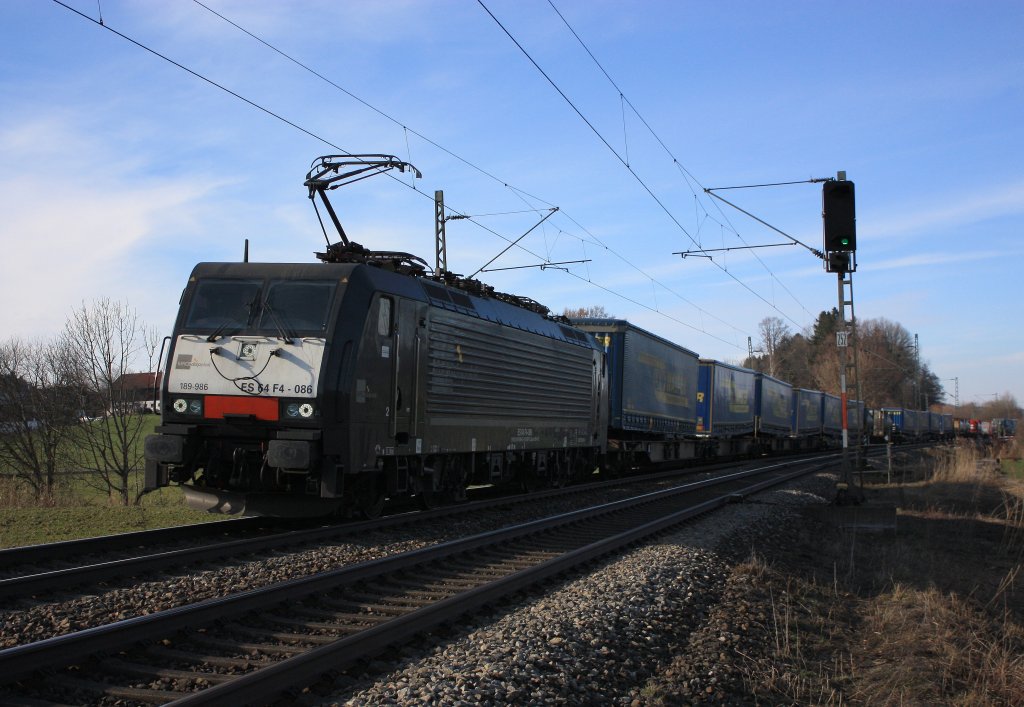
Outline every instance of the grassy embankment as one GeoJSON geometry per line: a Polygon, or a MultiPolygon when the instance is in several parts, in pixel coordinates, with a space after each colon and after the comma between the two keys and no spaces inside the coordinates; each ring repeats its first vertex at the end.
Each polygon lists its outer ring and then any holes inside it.
{"type": "MultiPolygon", "coordinates": [[[[739,651],[730,656],[728,670],[741,679],[744,690],[759,704],[902,705],[1024,705],[1024,473],[1020,447],[999,450],[984,458],[974,449],[962,447],[907,460],[899,470],[900,483],[885,484],[884,473],[866,487],[868,502],[897,506],[897,531],[883,532],[843,529],[826,514],[811,512],[784,537],[765,541],[748,561],[735,567],[729,583],[727,614],[740,605],[768,606],[757,628],[759,649],[739,651]]],[[[647,693],[653,703],[674,703],[680,692],[655,688],[647,693]]]]}
{"type": "MultiPolygon", "coordinates": [[[[0,548],[27,545],[217,520],[219,516],[187,509],[178,488],[166,488],[144,495],[139,505],[126,507],[97,486],[100,480],[73,473],[62,474],[52,497],[43,501],[34,499],[25,485],[10,477],[0,477],[0,548]]],[[[142,438],[151,432],[157,421],[158,416],[147,416],[142,438]]],[[[140,470],[131,484],[133,489],[142,489],[142,474],[140,470]]]]}

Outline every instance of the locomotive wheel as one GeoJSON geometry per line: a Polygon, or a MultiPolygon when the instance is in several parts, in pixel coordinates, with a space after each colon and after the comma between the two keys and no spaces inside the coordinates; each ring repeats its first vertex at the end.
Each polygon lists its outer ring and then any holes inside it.
{"type": "Polygon", "coordinates": [[[416,495],[418,505],[423,510],[429,510],[439,505],[438,491],[436,492],[432,489],[420,489],[416,495]]]}
{"type": "Polygon", "coordinates": [[[529,493],[537,491],[541,489],[542,483],[535,470],[525,467],[521,470],[520,477],[520,485],[523,492],[529,493]]]}
{"type": "Polygon", "coordinates": [[[550,474],[549,485],[553,488],[561,488],[570,483],[571,479],[567,460],[563,459],[556,459],[549,467],[550,474]]]}
{"type": "Polygon", "coordinates": [[[385,504],[385,495],[378,481],[372,474],[365,473],[359,475],[355,484],[353,501],[355,510],[367,519],[373,519],[379,517],[385,504]]]}
{"type": "Polygon", "coordinates": [[[434,467],[424,468],[423,473],[409,479],[415,484],[416,488],[415,494],[416,502],[422,510],[428,510],[433,508],[440,504],[442,500],[442,494],[440,490],[435,490],[434,485],[434,475],[438,472],[438,468],[442,468],[441,463],[435,460],[434,467]]]}
{"type": "Polygon", "coordinates": [[[600,468],[600,476],[601,480],[617,479],[622,476],[624,470],[628,470],[628,466],[623,459],[623,452],[615,451],[608,454],[604,464],[600,468]]]}

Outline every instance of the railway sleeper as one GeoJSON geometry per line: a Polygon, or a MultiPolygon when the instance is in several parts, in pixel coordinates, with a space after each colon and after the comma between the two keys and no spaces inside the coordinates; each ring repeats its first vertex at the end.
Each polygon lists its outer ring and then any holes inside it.
{"type": "MultiPolygon", "coordinates": [[[[303,605],[291,608],[291,613],[306,617],[312,619],[325,619],[329,621],[352,621],[353,617],[365,623],[369,622],[378,623],[388,620],[388,617],[345,613],[319,607],[313,607],[303,605]]],[[[323,598],[319,598],[318,601],[324,604],[323,598]]]]}
{"type": "Polygon", "coordinates": [[[374,607],[379,606],[391,608],[405,612],[421,608],[424,604],[423,600],[418,600],[407,597],[402,590],[388,589],[378,594],[370,592],[364,593],[350,594],[345,597],[351,601],[360,601],[363,605],[374,607]]]}
{"type": "Polygon", "coordinates": [[[155,658],[170,661],[179,661],[186,664],[192,664],[199,662],[223,668],[246,672],[273,664],[274,661],[264,659],[244,658],[238,658],[223,656],[197,654],[157,645],[147,648],[147,653],[155,658]]]}
{"type": "Polygon", "coordinates": [[[395,617],[393,615],[388,615],[364,613],[360,613],[359,607],[355,607],[351,604],[324,598],[320,598],[319,601],[330,610],[335,609],[334,615],[340,621],[360,622],[374,625],[388,621],[395,617]]]}
{"type": "Polygon", "coordinates": [[[117,686],[95,681],[61,676],[52,676],[47,679],[47,685],[74,692],[76,701],[80,701],[83,693],[89,693],[151,704],[162,704],[181,699],[185,693],[177,691],[117,686]]]}
{"type": "MultiPolygon", "coordinates": [[[[366,628],[357,628],[338,623],[319,621],[312,621],[296,620],[276,615],[264,615],[262,618],[267,622],[283,626],[299,627],[313,631],[333,631],[343,635],[350,635],[358,633],[366,628]]],[[[337,615],[330,615],[333,618],[337,615]]]]}
{"type": "Polygon", "coordinates": [[[504,576],[499,567],[502,560],[501,558],[482,558],[479,560],[472,560],[468,559],[447,561],[445,566],[459,570],[453,574],[454,577],[460,579],[464,578],[469,579],[485,577],[497,577],[504,576]]]}
{"type": "Polygon", "coordinates": [[[236,653],[240,651],[271,656],[292,656],[306,652],[306,649],[300,647],[285,645],[255,643],[251,642],[235,641],[208,636],[190,637],[190,642],[204,648],[215,648],[236,653]]]}
{"type": "Polygon", "coordinates": [[[343,598],[327,600],[329,606],[336,606],[341,612],[348,612],[356,616],[363,616],[362,612],[372,612],[366,616],[381,616],[390,618],[407,614],[409,609],[399,606],[379,603],[380,597],[369,596],[364,600],[350,600],[347,596],[343,598]]]}
{"type": "MultiPolygon", "coordinates": [[[[414,577],[393,580],[394,585],[402,587],[411,595],[437,596],[438,600],[459,594],[463,589],[457,587],[445,586],[441,584],[439,578],[421,579],[419,581],[414,577]]],[[[467,582],[466,588],[471,588],[467,582]]]]}
{"type": "Polygon", "coordinates": [[[379,595],[383,595],[400,592],[399,597],[408,600],[416,601],[426,598],[433,600],[449,596],[453,593],[423,592],[421,584],[412,584],[402,581],[391,580],[386,583],[370,583],[365,585],[365,589],[379,595]]]}
{"type": "MultiPolygon", "coordinates": [[[[227,629],[232,633],[266,640],[273,639],[291,645],[306,643],[311,644],[322,645],[336,641],[338,636],[326,636],[318,634],[298,634],[242,624],[233,624],[227,629]]],[[[300,652],[304,652],[314,647],[313,645],[300,646],[300,652]]]]}
{"type": "Polygon", "coordinates": [[[219,673],[150,666],[116,659],[105,659],[103,663],[103,668],[115,673],[150,679],[155,678],[169,678],[179,680],[187,680],[194,681],[203,680],[212,684],[217,684],[228,682],[238,676],[219,673]]]}
{"type": "Polygon", "coordinates": [[[449,594],[458,594],[465,590],[475,588],[479,583],[468,579],[453,579],[445,575],[423,573],[409,576],[409,585],[420,587],[427,591],[435,590],[445,592],[449,594]]]}

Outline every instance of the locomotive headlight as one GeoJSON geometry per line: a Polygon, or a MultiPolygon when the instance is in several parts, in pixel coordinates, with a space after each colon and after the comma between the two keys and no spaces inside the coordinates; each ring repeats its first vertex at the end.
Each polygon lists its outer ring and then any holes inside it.
{"type": "Polygon", "coordinates": [[[314,402],[308,402],[301,400],[280,400],[280,418],[295,421],[314,421],[320,414],[314,402]]]}
{"type": "Polygon", "coordinates": [[[191,414],[200,415],[202,412],[202,401],[198,399],[194,399],[189,402],[189,411],[191,414]]]}
{"type": "Polygon", "coordinates": [[[180,413],[185,413],[188,408],[188,403],[186,400],[178,398],[173,403],[173,408],[175,412],[180,413]]]}

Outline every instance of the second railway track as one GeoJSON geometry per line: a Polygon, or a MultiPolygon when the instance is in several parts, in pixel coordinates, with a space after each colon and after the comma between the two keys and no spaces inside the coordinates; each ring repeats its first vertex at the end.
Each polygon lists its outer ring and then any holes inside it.
{"type": "Polygon", "coordinates": [[[54,593],[66,595],[78,588],[87,593],[94,587],[122,584],[130,578],[141,578],[147,575],[194,571],[197,565],[222,561],[237,562],[244,558],[328,543],[382,529],[424,523],[465,514],[591,492],[622,493],[622,488],[678,478],[678,474],[713,472],[716,466],[689,470],[652,473],[621,479],[618,484],[590,483],[525,495],[507,495],[416,513],[400,513],[373,520],[286,529],[272,519],[248,518],[94,538],[20,548],[0,549],[0,608],[7,602],[31,598],[35,601],[54,593]]]}

